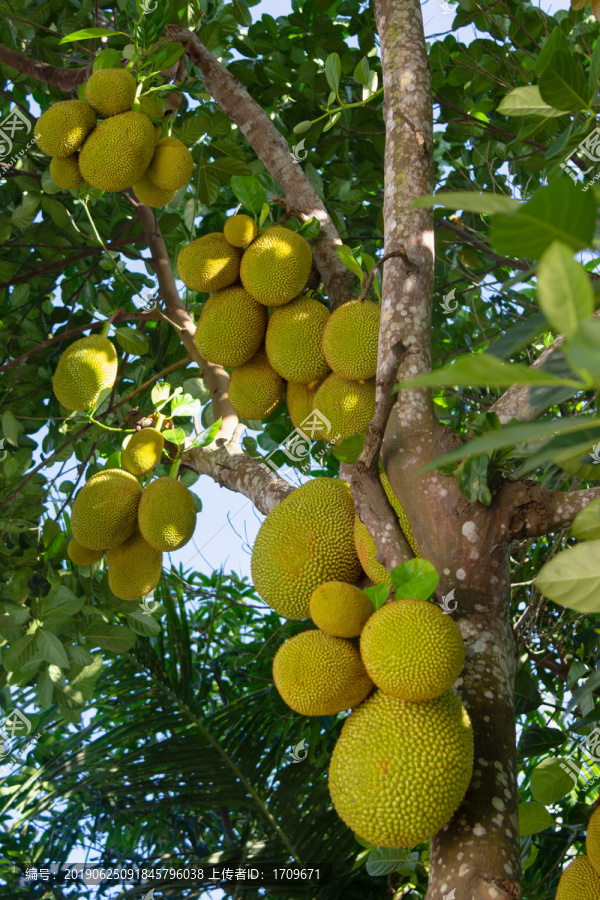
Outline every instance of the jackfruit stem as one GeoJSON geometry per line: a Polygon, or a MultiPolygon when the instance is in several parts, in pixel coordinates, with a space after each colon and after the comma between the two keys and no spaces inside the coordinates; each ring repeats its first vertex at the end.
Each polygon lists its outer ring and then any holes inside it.
{"type": "Polygon", "coordinates": [[[180,466],[181,462],[181,457],[179,457],[172,465],[169,472],[169,477],[176,480],[177,479],[180,466]]]}
{"type": "Polygon", "coordinates": [[[155,426],[156,430],[160,432],[162,428],[162,426],[166,417],[164,414],[159,414],[156,422],[154,428],[155,426]]]}
{"type": "Polygon", "coordinates": [[[107,320],[103,325],[100,334],[101,337],[108,337],[108,333],[110,329],[111,324],[111,320],[107,320]]]}

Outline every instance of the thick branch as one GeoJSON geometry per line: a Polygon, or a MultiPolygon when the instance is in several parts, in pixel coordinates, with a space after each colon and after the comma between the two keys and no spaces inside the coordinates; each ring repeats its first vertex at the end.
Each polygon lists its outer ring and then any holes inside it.
{"type": "Polygon", "coordinates": [[[505,485],[503,492],[511,506],[512,512],[509,523],[510,540],[519,540],[548,534],[569,525],[577,514],[593,500],[600,498],[600,487],[568,492],[554,491],[543,488],[539,483],[531,481],[522,481],[505,485]]]}
{"type": "Polygon", "coordinates": [[[181,26],[169,25],[168,30],[172,40],[185,43],[188,57],[202,69],[208,91],[231,121],[235,123],[271,174],[282,187],[289,205],[307,219],[314,216],[320,221],[321,232],[311,243],[317,265],[332,305],[338,305],[355,297],[354,277],[340,262],[336,247],[342,243],[334,224],[323,202],[298,164],[293,160],[287,142],[261,107],[254,101],[245,88],[203,45],[191,32],[181,26]]]}
{"type": "Polygon", "coordinates": [[[153,212],[150,208],[132,199],[152,255],[151,264],[156,274],[159,286],[160,294],[164,302],[164,317],[175,328],[191,359],[198,364],[211,395],[215,419],[222,418],[220,436],[226,439],[231,437],[238,423],[238,418],[229,401],[228,393],[229,377],[225,369],[206,361],[199,353],[194,340],[195,326],[190,316],[184,307],[178,293],[166,246],[153,212]]]}
{"type": "Polygon", "coordinates": [[[48,84],[66,93],[70,93],[76,90],[78,86],[88,80],[92,73],[92,65],[68,69],[54,66],[41,62],[21,53],[0,45],[0,62],[11,68],[15,69],[21,73],[48,84]]]}

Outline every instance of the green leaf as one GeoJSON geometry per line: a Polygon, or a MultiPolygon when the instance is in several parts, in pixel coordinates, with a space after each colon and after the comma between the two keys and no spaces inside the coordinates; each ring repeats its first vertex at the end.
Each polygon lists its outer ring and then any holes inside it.
{"type": "Polygon", "coordinates": [[[231,7],[227,6],[225,7],[225,11],[231,10],[236,21],[240,26],[249,27],[252,23],[252,16],[246,4],[238,0],[233,0],[231,7]]]}
{"type": "Polygon", "coordinates": [[[438,206],[453,210],[461,210],[480,214],[509,213],[516,211],[520,208],[519,202],[502,194],[486,193],[479,193],[467,191],[440,192],[435,195],[426,195],[419,198],[412,203],[412,207],[429,209],[438,206]]]}
{"type": "Polygon", "coordinates": [[[491,243],[498,253],[509,256],[539,258],[549,245],[557,239],[577,251],[589,246],[592,241],[595,227],[596,205],[592,192],[585,192],[569,178],[557,179],[547,186],[540,189],[513,215],[498,215],[493,218],[490,230],[491,243]]]}
{"type": "Polygon", "coordinates": [[[185,442],[187,435],[183,428],[176,428],[174,429],[167,429],[162,432],[164,440],[170,443],[173,443],[177,445],[181,445],[185,442]]]}
{"type": "Polygon", "coordinates": [[[567,40],[561,27],[558,24],[552,31],[545,42],[534,66],[534,71],[537,76],[540,76],[548,64],[552,55],[555,51],[560,50],[567,52],[569,51],[569,46],[567,40]]]}
{"type": "Polygon", "coordinates": [[[565,113],[554,108],[543,101],[538,85],[531,85],[514,89],[504,98],[497,108],[497,112],[507,116],[515,117],[528,116],[542,116],[546,118],[561,116],[565,113]]]}
{"type": "Polygon", "coordinates": [[[419,558],[410,560],[392,569],[390,576],[393,587],[396,593],[396,599],[409,598],[428,600],[432,596],[439,581],[439,577],[433,565],[427,560],[419,558]]]}
{"type": "Polygon", "coordinates": [[[74,615],[83,608],[86,602],[85,594],[79,597],[64,585],[60,584],[54,584],[47,596],[38,602],[35,613],[38,618],[48,622],[48,624],[53,624],[70,619],[74,615]]]}
{"type": "Polygon", "coordinates": [[[557,728],[534,726],[525,730],[522,735],[518,745],[518,753],[523,758],[541,755],[546,753],[555,747],[560,746],[565,743],[567,739],[565,734],[557,728]]]}
{"type": "Polygon", "coordinates": [[[250,177],[250,168],[247,163],[234,157],[221,156],[210,163],[211,168],[223,183],[229,182],[231,177],[250,177]]]}
{"type": "Polygon", "coordinates": [[[371,600],[375,610],[376,610],[385,604],[390,593],[390,584],[386,581],[379,584],[364,589],[364,591],[371,600]]]}
{"type": "Polygon", "coordinates": [[[201,408],[201,404],[199,400],[193,398],[190,394],[182,393],[172,398],[171,403],[171,417],[178,416],[186,417],[198,415],[201,408]]]}
{"type": "Polygon", "coordinates": [[[52,704],[54,689],[54,685],[49,673],[47,666],[42,673],[38,677],[36,688],[37,699],[40,706],[44,709],[48,709],[52,704]]]}
{"type": "Polygon", "coordinates": [[[95,56],[93,64],[93,71],[94,73],[100,69],[107,68],[120,68],[121,58],[121,53],[117,50],[108,48],[101,51],[95,56]]]}
{"type": "Polygon", "coordinates": [[[572,776],[561,767],[560,760],[549,758],[542,761],[532,772],[530,786],[534,799],[545,806],[553,805],[571,792],[574,786],[572,776]]]}
{"type": "Polygon", "coordinates": [[[41,657],[44,660],[63,669],[70,669],[70,663],[62,643],[58,637],[52,633],[45,631],[41,627],[37,629],[36,638],[36,649],[41,657]]]}
{"type": "Polygon", "coordinates": [[[592,56],[588,76],[588,85],[590,96],[593,97],[597,86],[600,69],[600,38],[596,38],[594,49],[592,56]]]}
{"type": "Polygon", "coordinates": [[[217,174],[205,160],[202,160],[198,170],[198,197],[205,206],[211,207],[216,201],[219,195],[221,185],[221,181],[217,174]]]}
{"type": "Polygon", "coordinates": [[[4,652],[2,661],[5,669],[10,672],[19,670],[27,663],[31,661],[34,655],[34,651],[35,633],[25,635],[14,642],[8,651],[4,652]]]}
{"type": "Polygon", "coordinates": [[[514,384],[537,385],[567,385],[577,388],[585,388],[584,384],[573,379],[560,379],[547,372],[518,363],[509,363],[487,353],[466,354],[451,363],[398,385],[398,390],[418,386],[474,386],[509,387],[514,384]]]}
{"type": "Polygon", "coordinates": [[[140,610],[127,614],[127,621],[132,631],[142,636],[150,636],[159,634],[161,630],[161,626],[151,615],[140,610]]]}
{"type": "Polygon", "coordinates": [[[544,102],[555,109],[573,112],[589,108],[589,96],[585,73],[582,67],[569,52],[562,50],[556,50],[552,55],[539,80],[539,87],[541,96],[544,102]]]}
{"type": "Polygon", "coordinates": [[[297,233],[303,236],[306,240],[310,240],[316,237],[320,233],[321,228],[319,220],[315,217],[311,217],[310,219],[303,223],[297,233]]]}
{"type": "Polygon", "coordinates": [[[2,435],[13,447],[18,447],[18,440],[19,432],[23,429],[10,411],[6,411],[2,416],[2,435]]]}
{"type": "Polygon", "coordinates": [[[194,398],[200,401],[202,405],[210,399],[210,392],[206,385],[205,381],[200,377],[186,379],[183,383],[183,390],[194,398]]]}
{"type": "Polygon", "coordinates": [[[530,672],[524,668],[520,668],[517,672],[514,691],[515,697],[515,709],[517,716],[531,712],[539,707],[542,701],[541,695],[538,690],[536,681],[530,672]]]}
{"type": "Polygon", "coordinates": [[[571,531],[571,535],[579,540],[589,540],[600,539],[600,498],[589,502],[586,507],[579,512],[572,523],[571,531]]]}
{"type": "Polygon", "coordinates": [[[120,626],[105,624],[97,616],[86,628],[84,633],[90,646],[97,646],[105,650],[120,653],[126,652],[132,648],[136,642],[136,637],[135,633],[125,626],[120,626]]]}
{"type": "Polygon", "coordinates": [[[153,387],[151,393],[151,398],[152,402],[155,406],[166,401],[170,397],[171,391],[171,386],[166,382],[158,382],[153,387]]]}
{"type": "Polygon", "coordinates": [[[328,55],[325,62],[325,70],[326,78],[330,88],[337,94],[338,93],[340,80],[342,69],[340,58],[338,54],[334,52],[328,55]]]}
{"type": "Polygon", "coordinates": [[[369,60],[364,56],[355,68],[353,76],[355,81],[360,84],[367,86],[369,86],[369,60]]]}
{"type": "Polygon", "coordinates": [[[267,201],[267,194],[263,187],[255,176],[246,176],[234,175],[230,182],[232,191],[244,208],[255,215],[261,212],[262,207],[267,201]]]}
{"type": "Polygon", "coordinates": [[[589,319],[580,323],[576,331],[568,336],[563,349],[564,354],[571,367],[580,373],[584,378],[589,379],[595,386],[600,386],[600,322],[597,318],[593,320],[589,319]]]}
{"type": "Polygon", "coordinates": [[[200,432],[194,440],[192,446],[195,447],[202,447],[210,445],[214,440],[219,432],[222,423],[222,419],[221,417],[207,428],[200,432]]]}
{"type": "Polygon", "coordinates": [[[537,587],[545,597],[557,603],[584,613],[600,613],[600,539],[595,539],[573,546],[559,553],[543,566],[535,581],[537,587]]]}
{"type": "Polygon", "coordinates": [[[147,353],[149,349],[148,341],[145,336],[135,329],[123,326],[116,329],[115,335],[118,343],[125,352],[135,356],[141,356],[147,353]]]}
{"type": "MultiPolygon", "coordinates": [[[[168,70],[181,58],[185,51],[182,44],[171,42],[160,46],[160,51],[149,57],[148,62],[151,67],[151,71],[155,73],[168,70]]],[[[147,78],[147,73],[143,76],[147,78]]]]}
{"type": "Polygon", "coordinates": [[[181,140],[188,148],[194,145],[199,139],[210,131],[210,116],[206,113],[194,111],[193,115],[183,121],[183,122],[174,132],[175,136],[181,140]]]}
{"type": "Polygon", "coordinates": [[[594,293],[587,273],[582,264],[574,260],[572,250],[564,244],[554,240],[543,254],[539,263],[537,279],[537,298],[541,309],[555,331],[561,332],[568,338],[577,330],[579,323],[591,316],[594,310],[594,293]]]}
{"type": "Polygon", "coordinates": [[[535,801],[531,801],[519,804],[518,810],[519,822],[519,833],[523,837],[535,834],[555,824],[554,818],[550,814],[543,805],[535,801]]]}
{"type": "Polygon", "coordinates": [[[371,851],[366,866],[368,874],[374,877],[388,876],[394,872],[400,872],[404,875],[408,876],[414,873],[419,859],[419,852],[400,849],[381,848],[377,847],[371,851]]]}
{"type": "Polygon", "coordinates": [[[344,245],[337,245],[337,249],[340,260],[344,266],[360,279],[361,289],[364,279],[364,274],[361,268],[355,259],[350,248],[344,245]]]}
{"type": "Polygon", "coordinates": [[[123,35],[128,36],[123,32],[118,32],[108,28],[92,27],[73,32],[60,39],[59,44],[76,41],[95,38],[97,37],[123,35]]]}
{"type": "Polygon", "coordinates": [[[31,225],[36,215],[41,199],[40,195],[28,194],[23,197],[21,202],[14,210],[11,216],[11,222],[19,228],[24,229],[31,225]]]}
{"type": "Polygon", "coordinates": [[[366,436],[365,432],[349,436],[338,444],[332,447],[332,455],[341,462],[347,463],[351,465],[355,464],[363,448],[366,436]]]}
{"type": "Polygon", "coordinates": [[[480,502],[486,506],[490,506],[492,498],[488,483],[488,474],[489,458],[488,454],[480,454],[467,458],[453,474],[460,486],[461,492],[469,502],[480,502]]]}

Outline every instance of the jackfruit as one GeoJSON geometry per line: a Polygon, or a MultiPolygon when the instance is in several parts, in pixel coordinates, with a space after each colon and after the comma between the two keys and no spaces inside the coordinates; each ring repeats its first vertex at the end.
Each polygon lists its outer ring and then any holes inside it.
{"type": "Polygon", "coordinates": [[[125,68],[104,68],[95,71],[85,85],[85,99],[96,112],[103,117],[111,117],[130,110],[135,98],[137,87],[135,79],[125,68]]]}
{"type": "Polygon", "coordinates": [[[71,528],[74,538],[84,547],[94,550],[112,549],[128,539],[136,526],[138,507],[142,493],[142,489],[138,481],[132,474],[120,469],[107,469],[93,475],[78,493],[73,504],[71,515],[71,528]]]}
{"type": "Polygon", "coordinates": [[[229,367],[240,366],[252,359],[258,351],[262,343],[267,325],[267,309],[258,303],[238,284],[212,294],[206,302],[196,328],[195,337],[196,346],[203,357],[211,363],[229,367]]]}
{"type": "Polygon", "coordinates": [[[108,338],[98,335],[90,335],[76,341],[67,348],[60,357],[53,379],[54,394],[62,405],[69,411],[85,411],[94,406],[103,390],[113,387],[116,379],[118,363],[114,346],[108,338]]]}
{"type": "Polygon", "coordinates": [[[340,818],[361,838],[379,847],[410,848],[430,838],[447,825],[463,799],[471,778],[473,763],[473,731],[468,715],[459,697],[451,690],[436,699],[417,703],[399,700],[377,690],[345,722],[331,757],[328,782],[333,805],[340,818]]]}
{"type": "Polygon", "coordinates": [[[365,432],[375,412],[375,378],[362,382],[345,379],[335,374],[330,374],[316,392],[314,403],[314,409],[319,411],[330,423],[329,431],[323,427],[320,437],[335,445],[351,435],[365,432]]]}
{"type": "Polygon", "coordinates": [[[298,296],[305,286],[309,276],[312,262],[312,253],[308,242],[300,235],[280,226],[273,226],[261,233],[245,251],[242,258],[240,269],[240,276],[245,289],[258,301],[267,306],[281,306],[298,296]]]}
{"type": "Polygon", "coordinates": [[[152,120],[162,120],[164,116],[162,108],[159,102],[150,95],[144,95],[139,98],[139,111],[152,120]]]}
{"type": "Polygon", "coordinates": [[[396,513],[402,530],[412,550],[418,559],[421,555],[419,552],[407,517],[402,506],[393,491],[386,473],[382,471],[380,474],[380,478],[389,502],[396,513]]]}
{"type": "Polygon", "coordinates": [[[309,384],[305,384],[290,382],[286,383],[286,402],[291,421],[295,429],[300,428],[313,411],[314,407],[314,398],[319,387],[322,382],[318,380],[309,384]]]}
{"type": "Polygon", "coordinates": [[[323,351],[328,364],[335,374],[347,379],[361,381],[374,377],[376,373],[380,316],[380,307],[371,301],[354,300],[343,304],[332,313],[323,332],[323,351]]]}
{"type": "Polygon", "coordinates": [[[356,647],[351,642],[324,633],[318,630],[311,630],[296,635],[279,647],[273,661],[273,677],[278,692],[290,708],[301,715],[312,716],[333,715],[360,704],[374,687],[365,670],[356,647]]]}
{"type": "Polygon", "coordinates": [[[564,869],[560,878],[556,894],[556,900],[598,900],[600,896],[600,875],[594,868],[586,855],[579,855],[564,869]]]}
{"type": "Polygon", "coordinates": [[[170,552],[185,546],[192,538],[196,523],[196,511],[193,495],[183,483],[169,477],[161,477],[154,481],[144,490],[139,504],[138,521],[140,531],[145,540],[156,550],[170,552]]]}
{"type": "Polygon", "coordinates": [[[79,165],[81,173],[87,183],[101,191],[114,192],[125,190],[141,179],[148,167],[154,151],[154,130],[150,119],[142,113],[131,111],[115,115],[101,121],[87,139],[80,152],[79,165]]]}
{"type": "Polygon", "coordinates": [[[150,207],[157,208],[167,205],[174,197],[176,192],[165,191],[157,187],[150,179],[146,172],[141,179],[132,185],[133,192],[139,201],[150,207]]]}
{"type": "Polygon", "coordinates": [[[288,381],[307,384],[324,378],[330,369],[324,357],[321,342],[324,327],[329,315],[327,308],[315,299],[308,297],[300,297],[273,311],[268,324],[265,344],[267,355],[272,366],[278,374],[288,381]]]}
{"type": "Polygon", "coordinates": [[[593,813],[588,823],[586,842],[586,853],[589,861],[600,874],[600,807],[597,807],[593,813]]]}
{"type": "Polygon", "coordinates": [[[251,565],[253,584],[264,602],[282,616],[296,620],[308,618],[310,598],[315,588],[327,581],[355,582],[361,572],[353,541],[354,506],[348,484],[338,479],[323,477],[309,481],[297,488],[270,513],[261,525],[253,547],[251,565]]]}
{"type": "Polygon", "coordinates": [[[463,638],[455,622],[434,603],[419,599],[399,599],[378,609],[365,625],[360,638],[360,652],[366,668],[375,684],[384,692],[398,699],[409,701],[422,701],[434,699],[448,690],[458,677],[464,664],[465,654],[463,638]]]}
{"type": "Polygon", "coordinates": [[[54,182],[60,187],[67,190],[73,190],[79,187],[85,183],[80,171],[78,161],[78,154],[74,152],[71,156],[64,158],[53,157],[50,163],[50,174],[54,182]]]}
{"type": "Polygon", "coordinates": [[[229,400],[236,414],[244,419],[258,420],[266,417],[275,410],[283,395],[283,379],[274,371],[269,363],[265,350],[261,349],[246,363],[233,369],[230,380],[229,389],[229,400]]]}
{"type": "Polygon", "coordinates": [[[154,153],[146,173],[153,183],[163,190],[175,192],[189,182],[193,172],[193,157],[183,142],[174,137],[164,137],[157,142],[154,153]]]}
{"type": "Polygon", "coordinates": [[[353,585],[338,581],[330,581],[319,585],[311,595],[309,609],[311,618],[317,627],[327,634],[342,638],[350,638],[359,636],[367,621],[374,612],[373,604],[366,593],[353,585]]]}
{"type": "Polygon", "coordinates": [[[53,157],[64,159],[72,155],[79,148],[96,125],[96,116],[94,111],[88,104],[78,100],[68,100],[53,104],[37,121],[34,132],[34,137],[39,148],[45,153],[53,157]]]}
{"type": "Polygon", "coordinates": [[[377,559],[377,551],[375,543],[370,533],[365,525],[364,525],[356,515],[354,525],[354,540],[356,549],[362,568],[370,580],[376,585],[381,583],[388,582],[391,587],[391,582],[389,574],[385,568],[377,559]]]}
{"type": "Polygon", "coordinates": [[[186,245],[180,250],[177,260],[177,266],[179,277],[188,288],[195,291],[209,292],[221,290],[236,281],[239,275],[241,250],[232,246],[221,232],[214,232],[203,236],[186,245]]]}
{"type": "Polygon", "coordinates": [[[156,588],[162,571],[162,553],[149,545],[137,529],[127,540],[107,553],[108,582],[111,590],[120,600],[133,601],[141,600],[156,588]]]}
{"type": "Polygon", "coordinates": [[[238,248],[244,248],[254,240],[257,235],[258,231],[255,221],[251,217],[244,214],[239,214],[228,218],[225,223],[223,228],[223,232],[229,243],[238,248]]]}
{"type": "Polygon", "coordinates": [[[103,557],[105,552],[104,550],[91,550],[83,546],[73,537],[68,543],[67,552],[69,557],[73,563],[79,566],[87,566],[97,561],[103,557]]]}
{"type": "Polygon", "coordinates": [[[144,476],[152,472],[161,458],[164,446],[164,438],[161,432],[151,427],[146,427],[133,434],[122,452],[122,464],[124,469],[138,477],[144,476]]]}

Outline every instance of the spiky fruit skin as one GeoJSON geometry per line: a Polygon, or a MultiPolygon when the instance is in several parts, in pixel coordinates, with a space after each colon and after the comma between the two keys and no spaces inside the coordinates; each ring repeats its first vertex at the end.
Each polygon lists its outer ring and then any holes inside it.
{"type": "Polygon", "coordinates": [[[160,460],[164,447],[164,438],[161,432],[154,428],[146,427],[132,435],[122,453],[122,466],[130,473],[138,477],[144,476],[152,472],[160,460]]]}
{"type": "Polygon", "coordinates": [[[374,612],[373,605],[366,593],[353,585],[344,582],[330,581],[319,585],[311,595],[309,609],[311,617],[316,626],[327,634],[341,638],[351,638],[359,636],[368,620],[374,612]]]}
{"type": "Polygon", "coordinates": [[[138,509],[143,489],[132,474],[120,469],[109,469],[94,474],[79,492],[73,504],[71,516],[71,529],[74,537],[82,546],[95,550],[115,548],[129,538],[136,526],[138,509]]]}
{"type": "Polygon", "coordinates": [[[124,69],[103,68],[96,71],[85,85],[85,98],[87,102],[98,114],[105,118],[114,116],[130,110],[136,94],[136,82],[131,73],[124,69]]]}
{"type": "Polygon", "coordinates": [[[79,165],[81,173],[87,183],[101,191],[114,192],[125,190],[141,179],[148,167],[154,151],[154,128],[149,118],[141,113],[130,111],[109,117],[101,121],[87,139],[80,152],[79,165]]]}
{"type": "Polygon", "coordinates": [[[600,873],[600,807],[597,807],[593,813],[589,821],[588,825],[586,841],[586,853],[589,860],[593,867],[600,873]]]}
{"type": "Polygon", "coordinates": [[[116,379],[118,362],[114,346],[108,338],[97,335],[90,335],[74,342],[61,355],[54,374],[53,383],[54,394],[62,405],[69,411],[85,411],[94,406],[103,390],[113,387],[116,379]]]}
{"type": "Polygon", "coordinates": [[[254,240],[258,232],[257,226],[253,218],[244,214],[238,214],[227,219],[224,225],[223,232],[229,243],[238,248],[244,248],[254,240]]]}
{"type": "Polygon", "coordinates": [[[133,601],[141,600],[156,588],[162,571],[162,553],[149,545],[136,528],[130,537],[120,545],[108,551],[107,556],[108,580],[110,589],[120,600],[133,601]]]}
{"type": "Polygon", "coordinates": [[[187,544],[192,538],[196,523],[196,511],[193,496],[184,484],[169,477],[161,477],[150,484],[144,491],[140,501],[138,513],[138,523],[141,534],[154,549],[169,552],[179,549],[187,544]]]}
{"type": "Polygon", "coordinates": [[[148,178],[162,190],[175,192],[188,183],[193,173],[193,159],[190,152],[183,142],[173,137],[163,137],[156,144],[154,154],[147,171],[148,178]]]}
{"type": "Polygon", "coordinates": [[[329,316],[327,308],[315,299],[307,297],[300,297],[274,310],[270,318],[267,329],[265,344],[267,355],[272,366],[284,379],[292,382],[308,384],[314,381],[323,379],[329,370],[321,345],[324,326],[329,316]]]}
{"type": "Polygon", "coordinates": [[[139,102],[140,106],[139,111],[151,119],[156,120],[162,120],[164,116],[163,111],[159,102],[149,95],[139,97],[139,102]]]}
{"type": "Polygon", "coordinates": [[[455,622],[434,603],[418,599],[400,599],[379,608],[367,622],[360,637],[360,652],[366,668],[375,684],[384,692],[398,699],[419,702],[438,698],[456,681],[464,665],[465,652],[463,639],[455,622]]]}
{"type": "Polygon", "coordinates": [[[209,292],[222,290],[235,282],[239,275],[241,251],[230,244],[222,233],[214,232],[201,237],[183,247],[178,254],[177,265],[179,277],[188,288],[195,291],[209,292]]]}
{"type": "Polygon", "coordinates": [[[309,384],[296,383],[291,381],[286,383],[286,402],[291,421],[295,428],[300,428],[302,424],[314,410],[314,400],[316,393],[322,382],[323,381],[316,381],[309,384]]]}
{"type": "Polygon", "coordinates": [[[316,393],[313,407],[329,420],[331,426],[328,433],[324,431],[321,437],[333,444],[338,444],[350,435],[365,432],[375,412],[375,379],[363,382],[349,380],[332,373],[325,380],[316,393]]]}
{"type": "Polygon", "coordinates": [[[236,367],[249,362],[259,350],[262,343],[267,325],[267,309],[258,303],[238,284],[212,294],[206,302],[196,328],[195,343],[201,355],[211,363],[228,367],[236,367]]]}
{"type": "Polygon", "coordinates": [[[273,678],[279,694],[289,707],[301,715],[314,716],[333,715],[362,703],[374,686],[365,670],[356,647],[350,642],[338,637],[333,637],[318,630],[301,632],[284,643],[276,653],[273,662],[273,678]]]}
{"type": "Polygon", "coordinates": [[[464,797],[471,778],[473,765],[473,735],[470,720],[460,698],[452,690],[433,700],[417,703],[399,700],[377,690],[372,696],[349,716],[344,725],[331,757],[328,782],[333,805],[341,819],[360,837],[380,847],[410,848],[430,838],[448,823],[464,797]]]}
{"type": "Polygon", "coordinates": [[[311,269],[312,253],[309,244],[301,235],[279,226],[274,226],[261,233],[244,252],[240,268],[240,276],[245,289],[259,302],[267,306],[281,306],[298,296],[306,284],[311,269]]]}
{"type": "Polygon", "coordinates": [[[176,192],[166,191],[156,186],[150,179],[146,172],[140,180],[132,185],[133,191],[138,200],[148,206],[154,208],[159,208],[164,206],[171,202],[174,197],[176,192]]]}
{"type": "Polygon", "coordinates": [[[421,555],[418,549],[407,517],[398,499],[392,489],[387,476],[385,472],[380,472],[380,479],[388,499],[398,518],[402,531],[415,555],[419,559],[421,555]]]}
{"type": "Polygon", "coordinates": [[[371,301],[354,300],[346,303],[336,309],[329,318],[323,334],[323,351],[328,364],[334,373],[351,380],[365,380],[375,376],[377,364],[378,341],[380,318],[380,307],[371,301]]]}
{"type": "Polygon", "coordinates": [[[338,479],[323,477],[303,484],[281,502],[266,518],[260,528],[253,547],[251,565],[253,583],[262,600],[282,616],[295,621],[309,617],[310,596],[318,586],[327,581],[355,582],[361,571],[353,540],[354,506],[348,484],[338,479]]]}
{"type": "Polygon", "coordinates": [[[556,900],[598,900],[600,896],[600,875],[594,868],[585,854],[575,858],[568,867],[564,869],[560,878],[556,894],[556,900]]]}
{"type": "Polygon", "coordinates": [[[103,557],[105,552],[104,550],[91,550],[83,546],[73,537],[69,542],[67,549],[68,556],[75,565],[82,566],[87,566],[97,561],[103,557]]]}
{"type": "Polygon", "coordinates": [[[68,190],[73,190],[83,185],[85,182],[79,169],[78,158],[78,154],[75,153],[70,156],[65,158],[52,158],[50,165],[50,173],[53,180],[59,187],[68,190]]]}
{"type": "Polygon", "coordinates": [[[356,515],[354,525],[354,540],[356,549],[362,568],[374,585],[387,582],[391,585],[390,577],[388,572],[382,564],[378,562],[376,545],[367,528],[356,515]]]}
{"type": "Polygon", "coordinates": [[[94,111],[88,104],[78,100],[69,100],[56,103],[43,113],[36,123],[34,135],[38,147],[45,153],[53,157],[64,159],[72,155],[84,142],[96,125],[96,116],[94,111]]]}
{"type": "Polygon", "coordinates": [[[230,380],[229,389],[229,400],[235,412],[242,418],[253,420],[260,420],[271,414],[277,407],[283,395],[283,379],[274,371],[269,362],[265,350],[261,349],[246,363],[233,369],[230,380]]]}

